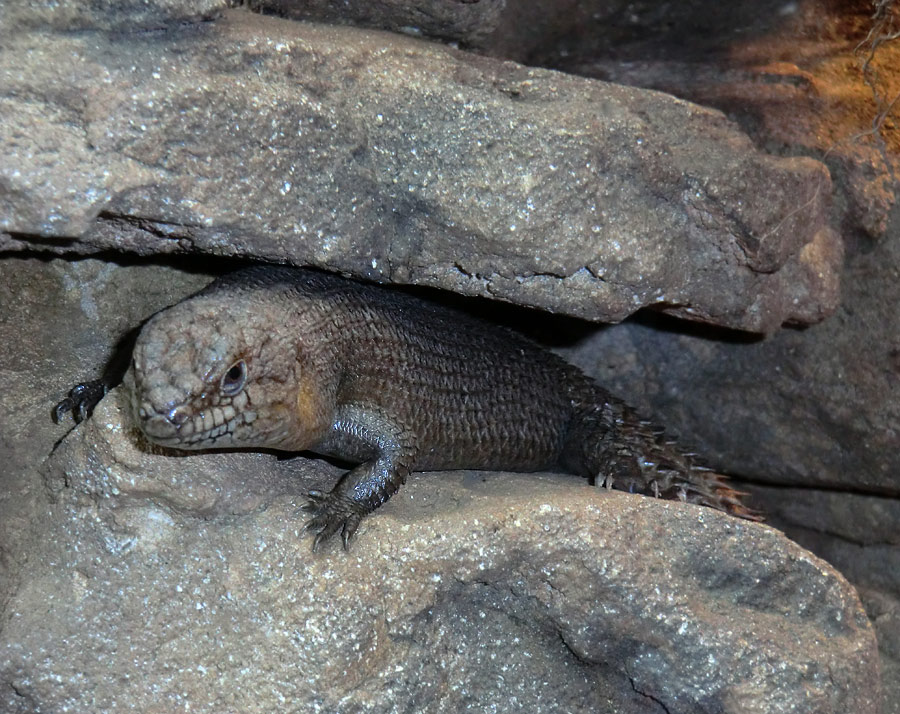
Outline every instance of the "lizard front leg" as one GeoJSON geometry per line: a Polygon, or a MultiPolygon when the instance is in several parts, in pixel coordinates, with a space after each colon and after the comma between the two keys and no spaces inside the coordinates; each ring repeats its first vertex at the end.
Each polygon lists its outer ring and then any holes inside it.
{"type": "Polygon", "coordinates": [[[125,374],[130,364],[135,343],[144,323],[126,332],[117,342],[111,357],[105,366],[101,378],[80,383],[73,386],[66,397],[56,404],[51,413],[54,423],[60,423],[67,412],[71,412],[76,424],[88,419],[96,406],[110,390],[122,383],[125,374]]]}
{"type": "Polygon", "coordinates": [[[343,475],[330,492],[314,490],[308,493],[309,503],[303,508],[313,516],[305,527],[315,532],[313,550],[340,530],[346,550],[362,519],[387,501],[404,483],[414,464],[417,448],[415,436],[410,430],[401,427],[382,415],[368,411],[364,407],[350,406],[340,408],[328,438],[314,449],[318,452],[363,462],[343,475]]]}

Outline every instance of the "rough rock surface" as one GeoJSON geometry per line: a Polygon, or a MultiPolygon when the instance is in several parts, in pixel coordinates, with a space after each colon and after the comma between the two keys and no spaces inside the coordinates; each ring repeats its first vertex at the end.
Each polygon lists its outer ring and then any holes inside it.
{"type": "Polygon", "coordinates": [[[53,29],[63,32],[93,29],[121,33],[163,31],[167,26],[185,22],[196,22],[215,17],[232,4],[232,0],[89,0],[32,0],[24,3],[15,2],[5,3],[0,7],[0,31],[7,37],[20,31],[53,29]]]}
{"type": "Polygon", "coordinates": [[[49,424],[48,411],[67,383],[99,365],[112,342],[105,314],[113,311],[113,325],[136,319],[207,278],[154,267],[118,267],[92,261],[43,263],[8,258],[0,263],[7,318],[0,341],[7,353],[3,397],[20,406],[0,424],[21,472],[4,471],[2,493],[28,490],[30,498],[0,501],[0,528],[16,512],[14,556],[8,565],[0,641],[0,711],[186,710],[199,711],[243,710],[391,711],[400,700],[421,711],[545,710],[647,712],[785,712],[812,705],[816,711],[876,712],[879,690],[874,636],[852,589],[834,570],[769,528],[693,507],[599,490],[569,476],[458,473],[417,475],[389,504],[368,520],[349,556],[334,547],[313,557],[297,509],[306,488],[331,484],[340,470],[321,460],[280,460],[271,454],[173,454],[140,445],[117,390],[38,467],[64,429],[49,424]],[[56,350],[33,365],[26,355],[45,348],[56,350]],[[11,331],[26,335],[25,351],[6,338],[11,331]],[[71,326],[77,324],[74,353],[65,354],[71,326]]]}
{"type": "Polygon", "coordinates": [[[733,335],[693,330],[669,321],[647,319],[605,331],[576,360],[689,439],[725,471],[770,484],[752,489],[772,523],[840,569],[856,586],[879,635],[885,691],[884,712],[897,712],[900,700],[900,505],[898,409],[900,402],[900,325],[897,320],[900,217],[896,206],[900,183],[900,124],[894,99],[900,94],[900,40],[883,41],[898,25],[900,5],[862,0],[836,3],[802,0],[790,3],[628,3],[629,21],[603,21],[561,38],[551,37],[531,58],[543,66],[664,91],[717,108],[739,124],[758,145],[778,154],[818,156],[828,164],[835,182],[835,208],[848,253],[841,308],[829,322],[802,332],[786,331],[756,345],[733,335]],[[880,27],[872,16],[878,6],[886,23],[880,27]]]}
{"type": "Polygon", "coordinates": [[[589,57],[619,56],[624,47],[642,39],[660,46],[645,48],[645,56],[658,56],[662,50],[701,54],[711,46],[727,47],[730,42],[770,30],[773,19],[783,19],[786,13],[784,0],[758,0],[753,3],[711,3],[707,0],[683,0],[677,4],[648,0],[539,0],[305,0],[253,0],[252,5],[263,12],[298,19],[368,26],[453,41],[469,49],[531,65],[554,66],[589,57]],[[669,47],[666,39],[691,36],[691,42],[669,47]]]}
{"type": "Polygon", "coordinates": [[[887,41],[900,18],[900,7],[895,3],[854,0],[838,3],[823,3],[818,0],[720,4],[714,8],[702,1],[667,6],[652,2],[629,3],[632,23],[598,23],[562,38],[547,37],[535,64],[640,87],[652,87],[724,111],[763,148],[778,154],[817,156],[827,163],[838,186],[837,198],[845,240],[860,229],[870,236],[885,236],[890,212],[900,190],[900,123],[890,105],[900,93],[900,76],[894,70],[900,63],[900,41],[887,41]],[[876,21],[875,5],[884,7],[883,26],[876,21]]]}
{"type": "Polygon", "coordinates": [[[129,440],[118,391],[55,454],[45,474],[52,489],[69,486],[50,510],[55,528],[45,528],[46,547],[8,606],[0,668],[13,687],[8,703],[23,699],[36,709],[104,710],[145,706],[148,690],[156,706],[191,704],[191,711],[273,711],[284,701],[301,710],[538,711],[704,711],[787,712],[807,706],[818,712],[875,711],[878,690],[875,641],[854,591],[835,571],[770,529],[692,507],[603,492],[567,477],[463,474],[421,475],[365,527],[349,556],[334,549],[313,557],[296,512],[300,489],[333,481],[337,470],[320,462],[278,463],[273,456],[220,454],[179,458],[135,450],[129,440]]]}
{"type": "Polygon", "coordinates": [[[507,0],[479,0],[475,2],[458,0],[357,0],[254,0],[253,7],[264,13],[305,21],[320,21],[389,30],[416,36],[422,35],[460,43],[468,47],[477,47],[489,44],[497,32],[508,9],[507,0]]]}
{"type": "Polygon", "coordinates": [[[900,42],[875,42],[891,32],[890,18],[899,15],[896,7],[883,13],[886,24],[880,31],[875,26],[873,2],[866,0],[824,4],[819,0],[759,0],[753,3],[710,3],[705,0],[663,3],[652,0],[561,0],[555,3],[521,1],[514,3],[439,3],[445,14],[440,25],[421,20],[423,3],[416,0],[343,0],[339,3],[324,0],[260,0],[260,7],[289,17],[358,23],[395,30],[405,29],[461,42],[464,46],[498,57],[640,87],[652,87],[727,113],[761,146],[774,153],[814,155],[826,162],[840,185],[845,223],[876,237],[883,235],[900,186],[900,125],[886,108],[900,90],[900,79],[890,69],[900,63],[900,42]],[[860,68],[867,58],[870,62],[866,84],[860,68]],[[472,13],[478,13],[479,22],[471,22],[472,13]],[[882,122],[873,121],[885,111],[882,122]]]}
{"type": "Polygon", "coordinates": [[[825,221],[830,184],[824,165],[807,158],[777,158],[761,153],[719,113],[658,94],[506,63],[395,35],[298,23],[233,11],[217,21],[133,34],[20,32],[6,40],[1,52],[0,229],[10,233],[0,247],[74,251],[113,249],[148,254],[193,251],[320,265],[372,278],[437,286],[467,294],[488,295],[597,320],[618,321],[646,304],[719,325],[766,332],[787,321],[814,322],[837,303],[840,243],[825,221]]]}
{"type": "MultiPolygon", "coordinates": [[[[900,446],[896,434],[900,345],[896,317],[900,223],[895,204],[900,151],[898,125],[889,115],[872,135],[852,138],[872,127],[872,118],[881,110],[858,76],[859,58],[852,53],[870,26],[871,2],[821,4],[818,0],[713,5],[693,0],[676,4],[652,2],[602,2],[577,4],[583,14],[567,28],[535,21],[504,25],[506,15],[483,16],[488,25],[468,25],[479,37],[445,35],[489,54],[665,90],[719,108],[744,129],[758,146],[777,153],[813,155],[826,161],[836,180],[835,218],[849,247],[846,300],[834,320],[809,330],[784,332],[758,344],[728,333],[704,332],[649,317],[607,330],[567,353],[632,402],[642,405],[726,470],[762,482],[752,490],[774,526],[842,571],[855,586],[878,637],[884,682],[883,712],[895,712],[900,696],[900,547],[898,540],[898,486],[890,460],[900,446]]],[[[140,676],[128,660],[161,664],[152,695],[160,695],[157,711],[179,710],[186,694],[213,710],[237,708],[210,679],[235,673],[250,690],[254,669],[264,669],[271,639],[286,643],[273,615],[278,595],[296,601],[304,592],[295,576],[311,564],[305,542],[298,545],[295,535],[300,523],[292,510],[305,486],[329,482],[335,471],[317,461],[298,473],[299,461],[279,462],[263,456],[204,457],[193,473],[143,466],[149,456],[132,451],[128,445],[106,452],[116,469],[107,473],[96,458],[107,437],[92,438],[94,449],[75,433],[40,474],[37,467],[63,432],[47,420],[49,408],[73,380],[95,373],[117,336],[151,312],[205,283],[208,277],[153,266],[123,267],[88,260],[74,263],[22,261],[5,254],[0,262],[0,445],[5,467],[0,470],[0,693],[0,711],[93,710],[90,702],[128,701],[140,676]],[[238,575],[247,597],[235,604],[213,588],[221,573],[238,575]],[[249,555],[254,542],[242,543],[239,535],[260,535],[271,525],[272,537],[265,541],[277,543],[272,556],[249,555]],[[70,488],[61,488],[59,467],[92,458],[93,470],[71,469],[70,488]],[[157,622],[172,628],[150,637],[158,648],[149,652],[140,642],[157,622]],[[245,612],[242,626],[249,646],[230,635],[245,612]],[[71,661],[53,667],[55,652],[65,652],[71,661]],[[122,674],[115,689],[107,675],[116,667],[122,674]],[[197,588],[196,599],[188,602],[184,582],[197,588]],[[243,661],[244,669],[234,670],[228,655],[243,661]],[[196,602],[213,604],[222,610],[196,609],[196,602]],[[224,665],[210,670],[208,663],[221,655],[224,665]],[[90,603],[95,590],[103,606],[90,603]],[[237,615],[226,623],[219,612],[237,615]],[[66,574],[63,565],[79,566],[66,574]],[[229,570],[232,560],[242,567],[229,570]]],[[[315,170],[330,159],[306,168],[314,183],[297,203],[297,186],[283,196],[284,152],[295,149],[269,140],[271,130],[300,117],[319,116],[315,139],[301,145],[304,150],[324,145],[338,157],[342,146],[326,138],[330,131],[346,139],[345,124],[329,125],[330,116],[342,117],[358,135],[372,123],[367,114],[341,114],[347,106],[356,111],[361,63],[344,71],[352,90],[342,95],[340,82],[307,82],[332,76],[338,54],[304,39],[302,59],[291,40],[289,58],[271,46],[251,45],[232,31],[225,57],[203,47],[203,34],[220,32],[225,25],[198,20],[215,20],[222,3],[172,0],[126,3],[64,1],[0,5],[0,33],[5,39],[0,56],[0,153],[0,218],[13,217],[22,205],[33,229],[0,238],[6,249],[39,248],[82,252],[103,245],[137,253],[151,245],[161,252],[194,251],[197,234],[208,243],[198,246],[213,253],[247,252],[264,222],[263,235],[278,235],[280,216],[296,216],[326,204],[314,197],[331,177],[315,170]],[[172,213],[237,207],[246,214],[226,225],[210,227],[172,223],[157,210],[115,213],[116,201],[151,192],[139,183],[148,177],[174,196],[203,199],[200,205],[165,208],[172,213]],[[127,65],[126,56],[152,57],[148,49],[158,42],[196,65],[189,69],[208,79],[187,92],[178,82],[188,75],[162,74],[156,79],[144,60],[127,65]],[[83,218],[84,233],[60,231],[56,238],[44,234],[43,221],[63,225],[46,207],[67,207],[68,215],[83,218]],[[299,87],[315,102],[342,97],[343,106],[310,109],[311,103],[280,107],[278,101],[299,87]],[[77,194],[87,184],[73,179],[101,175],[107,164],[116,170],[107,192],[77,194]],[[159,102],[166,101],[166,111],[185,109],[181,124],[160,126],[159,102]],[[219,143],[206,136],[205,122],[218,112],[219,143]],[[24,181],[8,166],[35,166],[37,179],[24,181]],[[248,135],[259,139],[258,154],[245,150],[248,135]],[[259,81],[252,83],[241,70],[249,63],[259,81]],[[222,112],[232,96],[240,111],[222,112]],[[278,97],[260,91],[274,81],[278,97]],[[215,173],[223,161],[231,173],[215,173]],[[23,129],[15,138],[8,132],[17,125],[23,129]],[[231,192],[236,181],[245,194],[231,192]],[[220,202],[210,186],[223,191],[220,202]],[[168,86],[184,92],[173,97],[168,86]],[[67,34],[66,30],[99,31],[67,34]],[[51,27],[61,34],[44,34],[51,27]]],[[[396,679],[425,671],[421,681],[441,683],[417,702],[447,701],[446,710],[483,710],[483,702],[499,690],[510,709],[540,699],[596,709],[658,711],[663,704],[678,712],[702,687],[674,666],[661,678],[650,661],[636,681],[631,675],[636,642],[621,643],[627,626],[645,634],[648,611],[622,593],[645,577],[656,586],[668,571],[664,556],[640,548],[639,528],[623,533],[623,519],[644,523],[651,532],[677,522],[681,533],[697,535],[698,520],[671,520],[672,505],[650,503],[588,491],[578,480],[501,476],[496,484],[480,482],[481,476],[454,475],[448,478],[423,476],[373,520],[368,534],[384,552],[409,536],[411,528],[427,534],[439,524],[442,535],[448,526],[445,514],[465,514],[470,523],[457,531],[463,550],[477,534],[492,547],[497,563],[518,578],[518,590],[500,567],[487,578],[457,581],[456,590],[436,585],[430,590],[438,607],[411,626],[415,636],[391,640],[400,627],[358,607],[349,616],[378,623],[371,648],[394,655],[438,650],[447,666],[427,669],[416,659],[406,673],[394,672],[396,679]],[[529,580],[515,564],[541,562],[543,551],[500,552],[495,538],[542,545],[546,540],[528,539],[527,527],[504,518],[511,501],[500,489],[515,493],[519,509],[550,504],[548,494],[563,511],[538,511],[539,524],[560,526],[554,535],[583,534],[573,527],[572,518],[603,513],[614,527],[598,526],[598,537],[611,548],[621,544],[616,556],[635,575],[631,581],[600,580],[594,587],[617,589],[603,603],[606,608],[624,600],[619,612],[628,618],[619,631],[603,633],[621,659],[579,660],[583,650],[570,648],[572,642],[592,641],[562,636],[566,630],[559,613],[573,602],[571,588],[556,594],[556,605],[543,591],[560,582],[538,573],[529,580]],[[510,671],[523,675],[522,700],[509,701],[510,686],[495,690],[491,677],[510,679],[510,671]],[[460,671],[487,675],[475,689],[450,691],[460,671]],[[505,644],[492,650],[482,642],[484,631],[505,644]],[[605,511],[608,499],[629,504],[613,513],[605,511]],[[489,495],[489,517],[474,502],[489,495]],[[518,642],[502,640],[501,631],[519,638],[518,642]],[[437,612],[436,624],[420,624],[437,612]],[[521,594],[538,593],[523,605],[521,594]]],[[[522,68],[446,51],[456,67],[475,66],[475,75],[501,77],[498,87],[479,85],[486,99],[503,100],[503,113],[524,100],[506,90],[524,77],[522,68]]],[[[337,666],[326,673],[336,681],[376,683],[361,708],[377,707],[392,687],[362,644],[357,651],[359,666],[342,668],[348,651],[337,652],[337,666]]],[[[413,217],[437,205],[417,182],[409,198],[390,188],[379,199],[388,209],[379,219],[395,231],[408,231],[413,217]]],[[[836,706],[868,711],[878,697],[873,665],[861,666],[853,684],[837,691],[836,706]]],[[[336,583],[338,572],[319,566],[332,585],[326,597],[320,584],[308,586],[327,605],[353,599],[345,581],[384,594],[383,579],[373,585],[350,579],[336,583]]],[[[882,45],[874,65],[883,83],[879,89],[889,100],[900,88],[890,71],[900,59],[900,43],[882,45]]],[[[660,645],[665,653],[656,661],[666,663],[689,651],[691,629],[660,645]]],[[[570,299],[571,280],[562,281],[553,299],[538,304],[581,315],[559,302],[570,299]]],[[[364,625],[339,617],[336,632],[363,640],[364,625]]],[[[693,604],[686,609],[705,633],[722,631],[693,604]]],[[[679,588],[721,605],[715,592],[675,580],[679,588]]],[[[831,654],[848,645],[846,664],[853,665],[852,637],[829,639],[831,654]]],[[[746,570],[716,561],[717,572],[733,574],[737,594],[746,570]]],[[[557,181],[542,190],[559,192],[563,206],[577,186],[557,181]]],[[[547,12],[547,3],[517,3],[517,13],[547,12]]],[[[397,40],[409,50],[408,64],[420,64],[419,43],[397,40]]],[[[416,110],[434,117],[441,99],[429,94],[429,103],[416,110]]],[[[804,604],[795,593],[774,592],[790,607],[804,604]]],[[[823,285],[834,286],[832,270],[812,282],[822,294],[823,285]]],[[[678,543],[693,561],[705,545],[678,543]]],[[[380,266],[386,279],[407,280],[392,266],[380,266]]],[[[666,554],[670,534],[660,544],[658,532],[647,541],[666,554]]],[[[723,699],[712,699],[689,710],[715,710],[723,699]]],[[[334,607],[309,620],[315,624],[336,616],[334,607]]],[[[287,673],[286,683],[304,681],[302,668],[287,673]]],[[[481,12],[501,5],[483,0],[470,9],[481,12]]],[[[548,118],[563,104],[544,98],[548,118]]],[[[500,206],[494,184],[479,187],[500,206]]],[[[483,289],[516,301],[490,281],[483,289]]],[[[359,172],[377,187],[369,162],[359,172]]],[[[790,261],[774,276],[788,283],[790,261]]],[[[524,194],[513,194],[507,209],[515,211],[524,194]]],[[[813,669],[806,669],[814,691],[821,691],[813,669]]],[[[422,558],[404,552],[405,559],[421,569],[422,558]]],[[[754,540],[775,547],[770,531],[754,540]]],[[[468,69],[462,79],[450,78],[469,92],[468,69]]],[[[293,237],[279,236],[281,251],[292,245],[293,237]]],[[[560,342],[560,322],[554,320],[550,333],[560,342]]],[[[361,184],[351,177],[342,186],[354,191],[361,184]]],[[[316,660],[307,670],[320,673],[326,665],[316,660]]],[[[492,242],[498,266],[507,259],[492,242]]],[[[128,436],[111,430],[111,445],[128,436]]],[[[674,609],[660,609],[671,627],[674,609]]],[[[728,699],[724,710],[746,711],[728,699]]],[[[827,574],[814,583],[840,583],[827,574]]],[[[704,539],[716,519],[703,523],[704,539]]],[[[597,560],[586,558],[583,576],[597,560]]],[[[832,248],[819,263],[835,260],[832,248]]],[[[732,284],[710,286],[731,293],[732,284]]],[[[809,570],[809,554],[797,557],[809,570]]],[[[381,7],[409,4],[384,0],[381,7]]],[[[329,708],[352,707],[349,699],[329,708]]],[[[325,0],[314,0],[305,5],[326,6],[325,0]]],[[[360,553],[354,552],[349,562],[352,570],[360,553]]],[[[788,546],[779,557],[799,552],[788,546]]],[[[356,167],[354,154],[344,175],[356,167]]],[[[517,128],[504,126],[503,139],[517,128]]],[[[365,52],[357,51],[359,62],[368,61],[365,52]]],[[[381,144],[409,150],[408,144],[381,144]]],[[[262,694],[270,697],[274,688],[269,684],[262,694]]],[[[275,703],[268,710],[284,709],[284,703],[275,703]]],[[[712,115],[701,109],[700,121],[712,115]]],[[[392,101],[411,103],[411,96],[392,101]]],[[[867,636],[859,625],[860,642],[867,636]]],[[[815,252],[815,242],[803,250],[815,252]]],[[[842,668],[839,676],[854,676],[842,668]]],[[[432,541],[423,549],[433,553],[432,541]]],[[[453,204],[441,216],[452,214],[453,204]]]]}
{"type": "Polygon", "coordinates": [[[172,302],[174,294],[187,294],[209,282],[210,277],[149,265],[136,268],[90,260],[72,262],[25,260],[7,257],[0,261],[0,452],[4,462],[0,472],[0,609],[16,583],[37,538],[31,529],[43,527],[46,495],[37,470],[63,432],[51,422],[49,409],[73,383],[73,375],[80,374],[75,381],[99,374],[118,338],[149,315],[172,302]]]}
{"type": "Polygon", "coordinates": [[[895,210],[885,238],[866,252],[851,256],[844,274],[844,302],[829,321],[802,331],[785,330],[764,341],[724,340],[655,319],[632,321],[600,331],[564,352],[610,388],[685,437],[719,469],[766,485],[753,489],[758,506],[769,515],[769,521],[840,569],[857,587],[879,634],[886,691],[885,712],[892,712],[900,694],[900,485],[897,472],[900,413],[900,320],[896,309],[900,301],[900,241],[900,213],[895,210]]]}
{"type": "MultiPolygon", "coordinates": [[[[825,487],[900,498],[900,479],[897,472],[900,414],[900,244],[894,236],[849,259],[843,275],[844,301],[833,318],[805,330],[784,330],[764,340],[750,341],[731,335],[725,340],[649,315],[636,322],[601,331],[572,358],[606,384],[655,413],[663,414],[665,423],[697,440],[696,446],[727,471],[758,481],[788,485],[825,487]]],[[[895,236],[900,234],[900,216],[894,218],[895,236]]]]}

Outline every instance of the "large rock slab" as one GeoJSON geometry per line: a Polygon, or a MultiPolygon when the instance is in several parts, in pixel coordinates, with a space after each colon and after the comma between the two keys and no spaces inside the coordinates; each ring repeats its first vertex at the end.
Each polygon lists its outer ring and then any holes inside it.
{"type": "MultiPolygon", "coordinates": [[[[623,58],[623,52],[641,40],[648,40],[643,56],[686,55],[706,59],[712,49],[732,49],[737,42],[746,42],[747,37],[769,32],[806,1],[788,6],[778,0],[758,0],[752,4],[710,2],[706,0],[683,0],[677,4],[661,3],[657,0],[521,0],[459,0],[455,2],[444,0],[254,0],[253,5],[263,12],[296,19],[360,25],[443,39],[477,51],[533,65],[554,66],[576,62],[586,56],[623,58]],[[690,43],[678,41],[690,37],[690,43]]],[[[817,5],[819,14],[825,10],[817,5]]]]}
{"type": "MultiPolygon", "coordinates": [[[[761,482],[828,488],[898,498],[900,494],[897,457],[900,446],[900,337],[900,283],[896,267],[900,264],[900,241],[888,238],[849,258],[844,274],[844,301],[833,318],[805,330],[784,330],[766,340],[715,339],[708,332],[686,329],[675,321],[648,317],[600,331],[569,352],[570,358],[629,401],[658,416],[677,433],[685,435],[722,470],[761,482]]],[[[895,215],[891,231],[900,236],[900,217],[895,215]]]]}
{"type": "Polygon", "coordinates": [[[218,21],[168,28],[166,32],[58,34],[24,30],[7,39],[0,54],[2,139],[0,154],[0,247],[84,252],[111,249],[140,253],[201,252],[317,265],[379,280],[426,284],[473,295],[486,295],[597,320],[617,321],[648,304],[692,318],[747,330],[771,331],[785,322],[815,322],[835,307],[840,243],[825,221],[830,182],[824,166],[807,158],[773,158],[758,150],[720,114],[667,96],[493,60],[396,35],[298,23],[231,11],[218,21]]]}
{"type": "Polygon", "coordinates": [[[418,711],[559,711],[791,711],[811,702],[817,711],[874,712],[879,690],[874,638],[851,587],[831,568],[769,528],[700,508],[598,490],[571,476],[472,473],[420,474],[365,524],[349,556],[334,545],[313,557],[297,509],[307,488],[331,485],[341,470],[323,461],[250,453],[180,454],[147,448],[136,436],[120,389],[109,394],[89,421],[70,432],[49,422],[49,410],[70,382],[95,372],[120,331],[207,279],[158,266],[117,266],[92,260],[75,262],[7,259],[0,262],[4,310],[0,323],[0,416],[6,468],[0,470],[0,541],[8,557],[0,574],[0,711],[176,710],[269,712],[285,708],[333,711],[392,711],[401,702],[418,711]]]}
{"type": "Polygon", "coordinates": [[[34,0],[26,3],[5,3],[0,9],[0,32],[5,34],[37,29],[42,30],[49,28],[63,32],[96,29],[121,33],[132,33],[144,31],[163,31],[167,26],[187,22],[200,22],[214,17],[233,4],[230,0],[90,0],[34,0]]]}
{"type": "Polygon", "coordinates": [[[593,374],[609,388],[657,418],[710,459],[719,470],[761,484],[753,489],[755,502],[767,514],[768,520],[843,572],[857,588],[880,638],[885,691],[884,711],[890,711],[900,699],[900,477],[897,467],[900,447],[900,319],[897,311],[900,295],[897,267],[900,263],[900,212],[892,211],[881,241],[862,240],[849,258],[842,278],[844,300],[833,318],[804,330],[784,330],[763,341],[749,341],[725,334],[685,328],[682,323],[646,316],[597,332],[566,351],[568,357],[593,374]]]}
{"type": "Polygon", "coordinates": [[[187,709],[200,712],[278,710],[287,702],[297,711],[493,711],[748,712],[875,712],[879,694],[875,639],[855,594],[837,572],[775,531],[703,508],[598,490],[570,476],[456,473],[417,475],[391,502],[366,521],[349,555],[334,544],[313,556],[297,513],[304,489],[330,483],[340,470],[321,461],[280,461],[266,454],[176,455],[146,448],[130,429],[125,392],[111,392],[89,421],[71,433],[50,458],[43,473],[56,501],[48,507],[26,576],[6,607],[0,650],[0,706],[27,711],[187,709]]]}
{"type": "Polygon", "coordinates": [[[865,3],[824,6],[819,0],[800,0],[787,5],[767,0],[750,5],[742,3],[717,4],[686,2],[660,8],[657,2],[627,4],[634,11],[633,33],[625,35],[615,22],[558,40],[549,36],[540,65],[619,83],[657,89],[725,112],[759,144],[779,154],[817,156],[829,166],[836,188],[841,216],[841,232],[852,248],[856,231],[863,241],[885,235],[900,188],[900,130],[888,106],[900,91],[900,44],[890,38],[890,23],[896,19],[896,5],[876,13],[865,3]]]}
{"type": "MultiPolygon", "coordinates": [[[[519,13],[504,0],[480,0],[476,2],[447,2],[443,0],[376,0],[367,2],[362,0],[261,0],[254,5],[262,12],[298,20],[314,21],[372,27],[418,36],[422,35],[460,43],[467,47],[485,46],[507,23],[503,21],[510,15],[520,14],[522,9],[530,9],[531,3],[519,3],[519,13]]],[[[531,32],[538,33],[541,29],[530,24],[531,32]]],[[[545,19],[552,13],[545,9],[543,13],[545,19]]],[[[568,27],[570,22],[567,15],[564,22],[568,27]]]]}

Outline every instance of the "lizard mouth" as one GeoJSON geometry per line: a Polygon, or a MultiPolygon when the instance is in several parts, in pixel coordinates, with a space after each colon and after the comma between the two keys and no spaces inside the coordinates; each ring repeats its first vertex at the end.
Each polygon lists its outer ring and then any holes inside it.
{"type": "Polygon", "coordinates": [[[137,407],[137,418],[142,430],[150,440],[157,444],[187,449],[229,445],[236,423],[234,408],[229,406],[215,407],[201,411],[193,411],[183,406],[177,406],[165,411],[159,411],[147,402],[137,407]]]}

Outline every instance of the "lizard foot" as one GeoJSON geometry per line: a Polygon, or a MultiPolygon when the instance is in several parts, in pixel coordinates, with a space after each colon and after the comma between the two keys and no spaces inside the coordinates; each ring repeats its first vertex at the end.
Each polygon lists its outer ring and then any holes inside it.
{"type": "Polygon", "coordinates": [[[315,490],[310,490],[307,495],[309,502],[301,508],[313,516],[306,524],[307,529],[315,532],[315,537],[313,543],[313,551],[317,550],[318,546],[340,530],[345,551],[349,549],[349,544],[366,512],[358,504],[334,491],[327,493],[315,490]]]}
{"type": "Polygon", "coordinates": [[[80,423],[90,416],[95,407],[108,391],[107,385],[101,380],[94,380],[75,385],[69,392],[67,397],[59,402],[53,409],[52,416],[55,423],[59,423],[62,419],[66,412],[71,412],[75,423],[80,423]]]}

